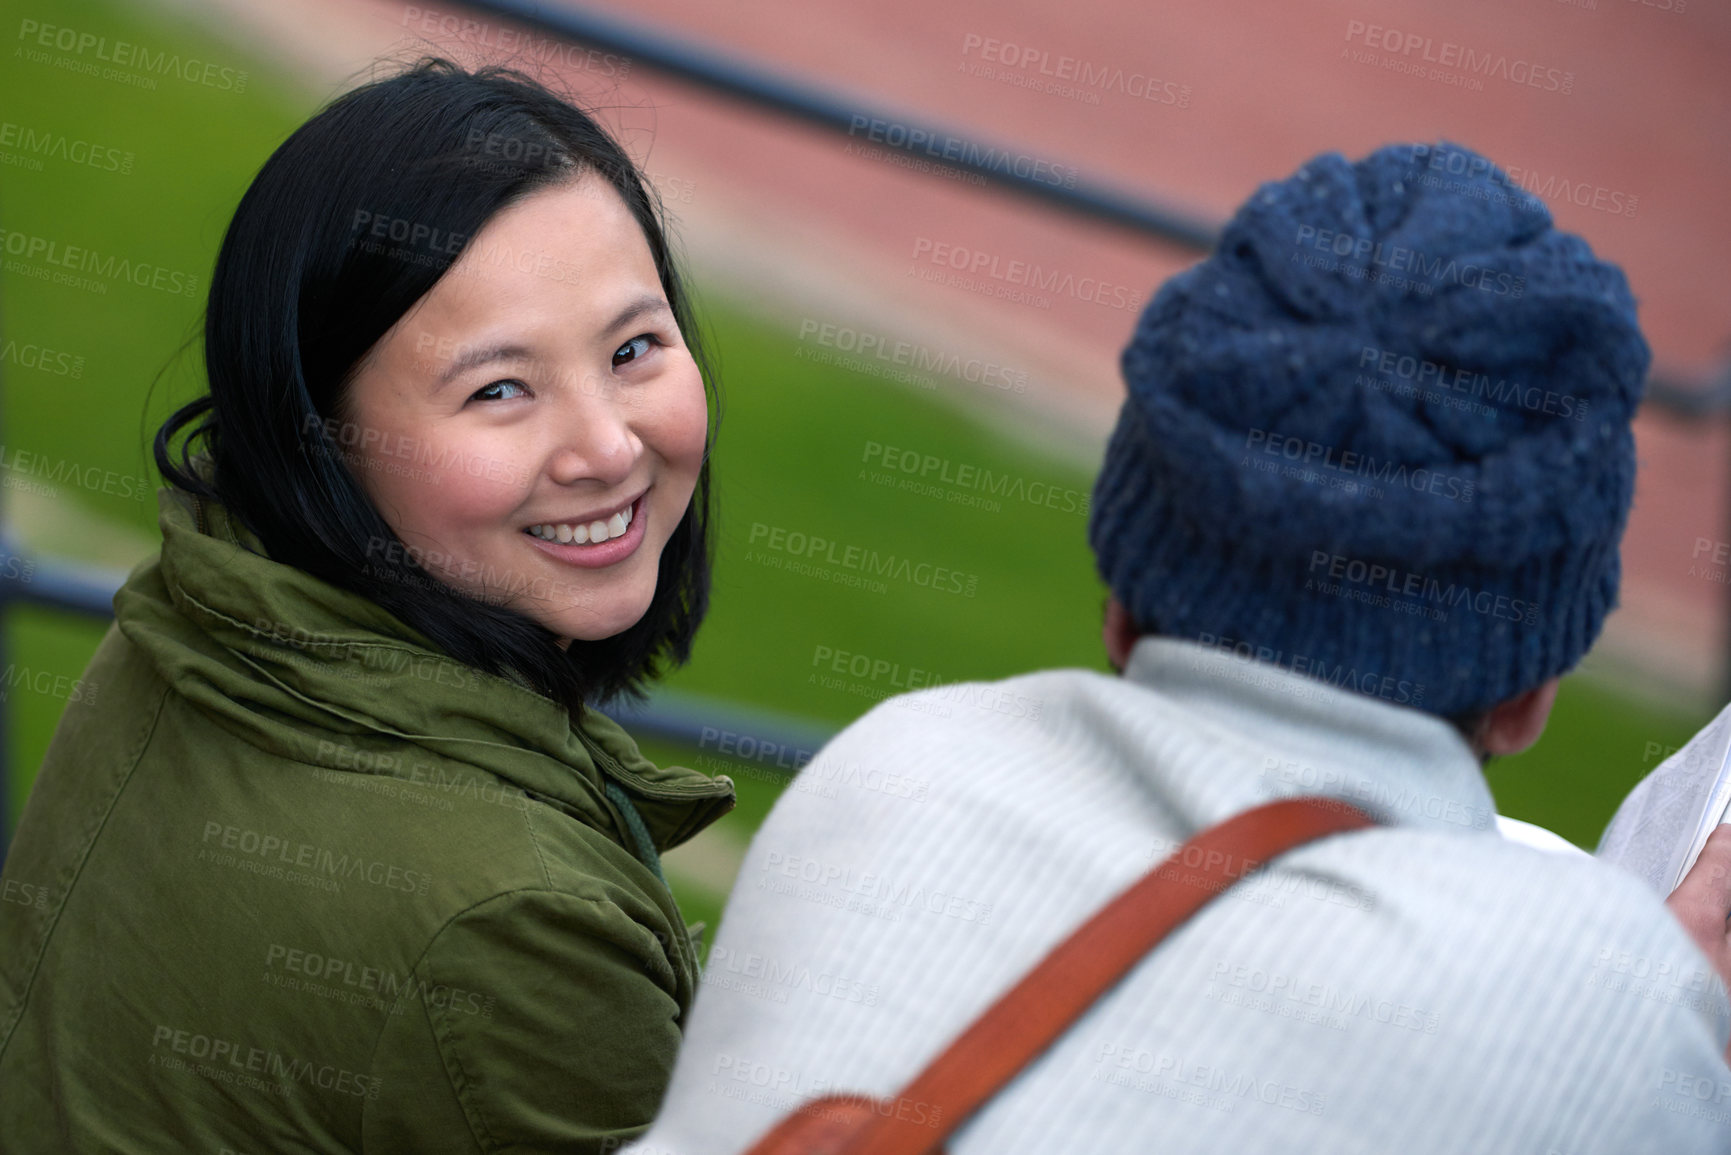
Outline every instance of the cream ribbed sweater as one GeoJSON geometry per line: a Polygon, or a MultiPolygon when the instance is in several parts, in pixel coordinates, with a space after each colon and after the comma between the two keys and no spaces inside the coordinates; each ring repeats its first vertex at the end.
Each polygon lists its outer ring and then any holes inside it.
{"type": "Polygon", "coordinates": [[[888,1096],[1074,926],[1195,831],[1272,797],[1313,791],[1357,801],[1398,824],[1302,847],[1204,908],[950,1142],[951,1155],[1327,1152],[1426,1153],[1681,1153],[1731,1150],[1731,1073],[1721,1060],[1731,1023],[1724,987],[1660,903],[1633,878],[1584,856],[1550,855],[1497,837],[1491,798],[1477,763],[1447,723],[1415,710],[1179,641],[1143,638],[1122,679],[1074,669],[921,692],[883,703],[832,741],[785,795],[753,841],[721,925],[662,1113],[636,1155],[725,1155],[739,1151],[803,1098],[840,1089],[888,1096]]]}

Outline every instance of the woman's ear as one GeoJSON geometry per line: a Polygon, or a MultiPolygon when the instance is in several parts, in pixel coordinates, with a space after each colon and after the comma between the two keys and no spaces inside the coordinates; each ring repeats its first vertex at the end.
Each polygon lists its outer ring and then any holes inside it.
{"type": "Polygon", "coordinates": [[[1116,596],[1112,594],[1105,605],[1102,638],[1109,661],[1116,672],[1122,673],[1140,632],[1128,612],[1116,596]]]}

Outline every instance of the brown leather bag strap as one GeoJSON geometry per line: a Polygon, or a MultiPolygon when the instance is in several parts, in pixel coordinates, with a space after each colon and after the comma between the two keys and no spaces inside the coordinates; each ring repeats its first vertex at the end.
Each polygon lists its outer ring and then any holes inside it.
{"type": "Polygon", "coordinates": [[[1315,839],[1374,825],[1374,819],[1347,803],[1322,797],[1297,797],[1262,805],[1200,832],[1078,928],[996,1002],[891,1101],[875,1102],[855,1096],[834,1096],[808,1103],[753,1146],[751,1154],[921,1155],[938,1150],[943,1140],[1036,1058],[1163,939],[1209,901],[1273,857],[1315,839]]]}

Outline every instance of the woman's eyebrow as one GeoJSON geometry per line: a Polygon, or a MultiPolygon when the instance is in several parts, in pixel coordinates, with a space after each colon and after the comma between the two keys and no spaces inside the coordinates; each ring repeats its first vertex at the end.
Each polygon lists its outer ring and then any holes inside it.
{"type": "Polygon", "coordinates": [[[447,367],[439,376],[435,385],[435,389],[448,383],[465,372],[478,366],[498,361],[512,361],[532,359],[533,353],[529,347],[518,343],[506,342],[467,348],[453,359],[447,367]]]}
{"type": "Polygon", "coordinates": [[[645,294],[630,302],[602,331],[603,335],[610,334],[642,316],[651,313],[671,313],[671,309],[663,296],[650,294],[645,294]]]}

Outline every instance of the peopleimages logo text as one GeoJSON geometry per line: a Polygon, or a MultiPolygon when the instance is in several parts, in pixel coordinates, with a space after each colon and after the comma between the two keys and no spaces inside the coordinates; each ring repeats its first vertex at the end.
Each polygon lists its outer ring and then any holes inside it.
{"type": "Polygon", "coordinates": [[[786,555],[810,563],[821,563],[844,571],[879,579],[898,580],[939,592],[962,594],[968,598],[976,595],[979,576],[893,553],[881,554],[872,548],[845,544],[817,535],[754,522],[749,532],[748,543],[760,550],[786,555]]]}
{"type": "MultiPolygon", "coordinates": [[[[132,172],[135,157],[132,152],[46,129],[5,121],[0,123],[0,149],[20,149],[24,158],[48,158],[103,171],[125,175],[132,172]]],[[[0,163],[15,163],[8,158],[0,163]]],[[[12,154],[0,153],[0,159],[12,154]]]]}
{"type": "Polygon", "coordinates": [[[936,134],[925,128],[854,114],[848,130],[849,136],[864,136],[867,141],[910,153],[919,152],[942,161],[959,162],[1052,185],[1073,188],[1077,178],[1077,168],[1059,165],[1048,160],[985,145],[949,134],[936,134]]]}
{"type": "Polygon", "coordinates": [[[1451,608],[1464,605],[1474,612],[1497,619],[1533,625],[1539,622],[1540,608],[1536,602],[1450,581],[1446,583],[1422,573],[1407,571],[1397,567],[1313,549],[1307,570],[1307,590],[1316,582],[1331,579],[1400,597],[1416,598],[1423,602],[1451,608]]]}
{"type": "MultiPolygon", "coordinates": [[[[1060,81],[1072,82],[1086,88],[1115,92],[1135,98],[1185,108],[1190,106],[1191,90],[1189,85],[1161,79],[1138,71],[1115,67],[1061,54],[1056,57],[1048,50],[971,33],[964,37],[962,55],[966,57],[978,50],[980,59],[1060,81]]],[[[1068,94],[1066,89],[1055,86],[1052,91],[1068,94]]]]}
{"type": "Polygon", "coordinates": [[[147,262],[141,262],[81,246],[65,244],[58,240],[0,228],[0,253],[27,261],[41,261],[46,265],[79,273],[92,274],[106,280],[123,280],[139,286],[190,297],[196,296],[199,286],[199,277],[147,262]]]}
{"type": "Polygon", "coordinates": [[[49,24],[26,18],[21,21],[17,39],[26,45],[89,57],[101,62],[160,76],[171,76],[186,82],[238,93],[246,91],[249,76],[247,72],[163,50],[152,51],[149,47],[68,27],[49,24]]]}
{"type": "Polygon", "coordinates": [[[1340,450],[1332,446],[1268,430],[1252,428],[1247,433],[1245,448],[1308,466],[1313,466],[1369,481],[1374,481],[1470,503],[1476,490],[1473,480],[1422,466],[1416,467],[1352,450],[1340,450]]]}
{"type": "Polygon", "coordinates": [[[1567,95],[1573,92],[1575,76],[1572,72],[1487,50],[1483,51],[1447,40],[1439,41],[1429,36],[1353,19],[1348,21],[1345,40],[1405,58],[1415,57],[1420,61],[1472,75],[1503,80],[1514,84],[1567,95]]]}
{"type": "Polygon", "coordinates": [[[1004,260],[997,254],[919,236],[914,239],[912,259],[916,263],[924,261],[975,277],[983,277],[1011,285],[1124,310],[1136,310],[1144,303],[1141,290],[1089,276],[1078,278],[1072,273],[1057,269],[1046,269],[1036,263],[1017,259],[1004,260]]]}
{"type": "Polygon", "coordinates": [[[1450,366],[1424,358],[1364,345],[1358,363],[1359,368],[1373,367],[1377,372],[1411,382],[1420,390],[1431,386],[1486,399],[1504,407],[1513,406],[1532,412],[1583,420],[1589,410],[1589,400],[1501,378],[1492,379],[1489,374],[1457,366],[1450,366]]]}
{"type": "Polygon", "coordinates": [[[1493,294],[1518,298],[1524,295],[1525,277],[1487,268],[1470,261],[1458,261],[1452,257],[1432,257],[1420,250],[1363,236],[1300,224],[1295,235],[1295,246],[1301,250],[1308,248],[1335,258],[1351,258],[1377,268],[1410,274],[1421,282],[1432,285],[1455,284],[1493,294]]]}

